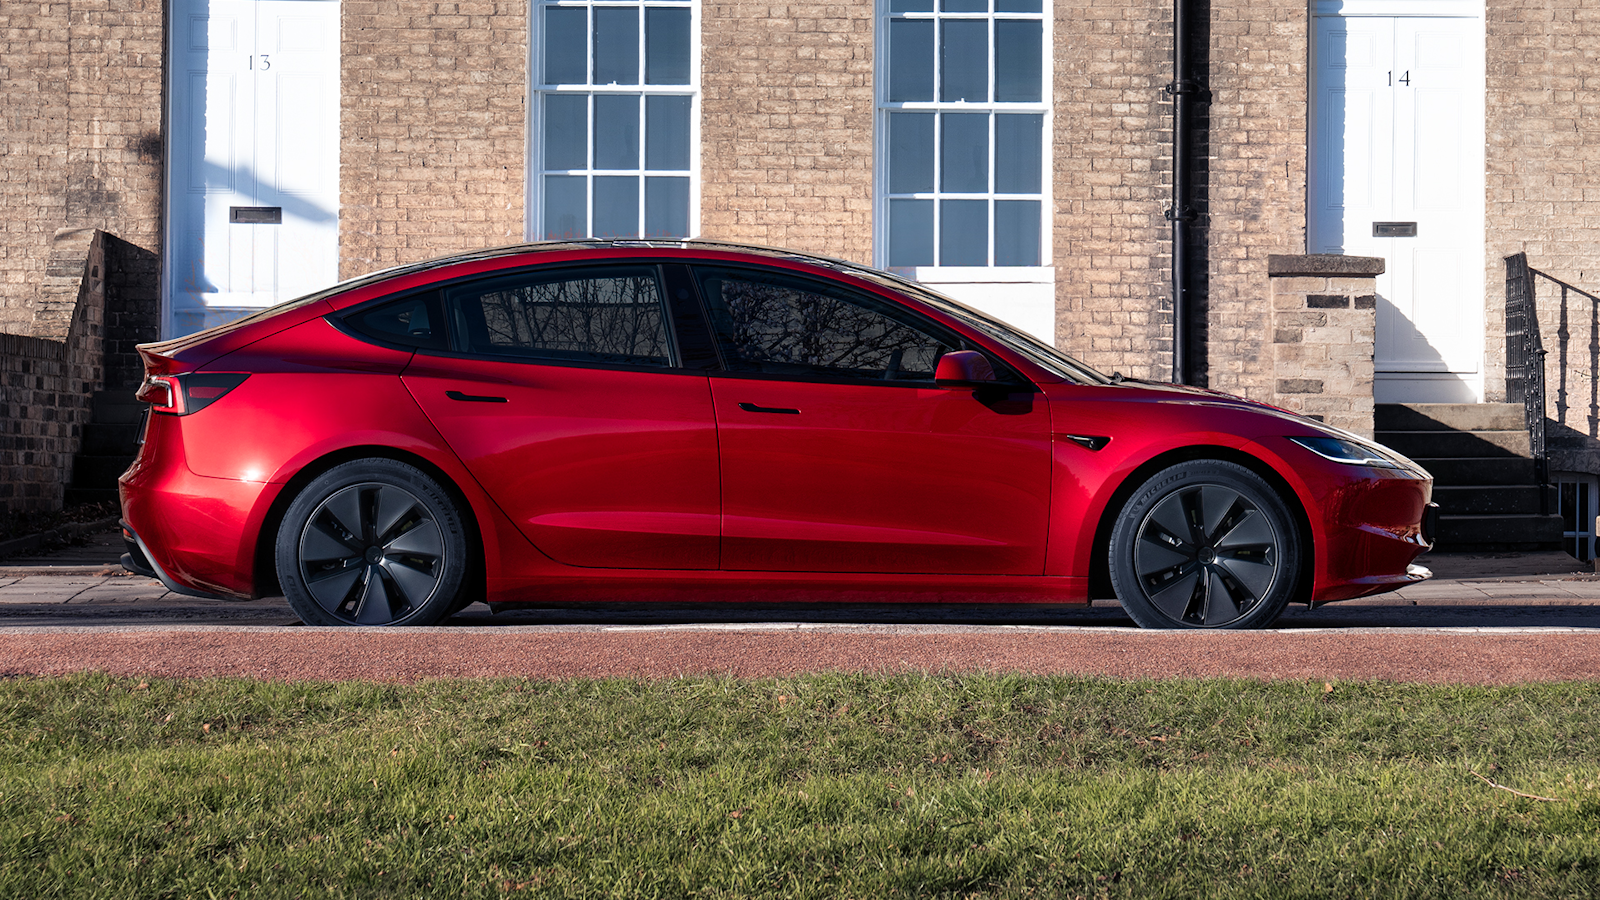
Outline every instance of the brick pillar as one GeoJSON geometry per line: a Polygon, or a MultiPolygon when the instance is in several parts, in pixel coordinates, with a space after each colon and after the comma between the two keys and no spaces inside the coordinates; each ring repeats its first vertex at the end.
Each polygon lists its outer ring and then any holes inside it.
{"type": "Polygon", "coordinates": [[[1374,354],[1376,291],[1375,278],[1385,270],[1384,259],[1334,255],[1270,255],[1268,267],[1272,307],[1274,386],[1273,404],[1371,439],[1374,433],[1374,354]]]}

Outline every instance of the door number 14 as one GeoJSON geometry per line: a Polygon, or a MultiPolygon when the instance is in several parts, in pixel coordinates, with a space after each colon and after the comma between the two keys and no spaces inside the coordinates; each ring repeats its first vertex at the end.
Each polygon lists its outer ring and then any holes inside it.
{"type": "MultiPolygon", "coordinates": [[[[1409,70],[1406,70],[1398,80],[1399,83],[1407,85],[1411,84],[1409,70]]],[[[1391,70],[1388,74],[1389,86],[1392,86],[1397,82],[1393,72],[1391,70]]]]}

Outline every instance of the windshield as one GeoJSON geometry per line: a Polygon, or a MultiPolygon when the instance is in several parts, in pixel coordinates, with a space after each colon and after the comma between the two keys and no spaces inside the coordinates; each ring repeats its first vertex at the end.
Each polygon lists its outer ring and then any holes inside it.
{"type": "Polygon", "coordinates": [[[851,266],[848,270],[850,274],[868,279],[901,292],[906,293],[956,318],[1044,369],[1065,379],[1079,383],[1102,384],[1112,383],[1113,379],[1030,335],[915,282],[875,270],[851,266]]]}

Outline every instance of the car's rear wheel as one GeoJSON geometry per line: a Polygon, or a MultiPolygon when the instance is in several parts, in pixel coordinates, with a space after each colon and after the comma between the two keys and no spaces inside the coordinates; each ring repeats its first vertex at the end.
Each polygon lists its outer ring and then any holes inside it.
{"type": "Polygon", "coordinates": [[[1140,627],[1237,629],[1267,626],[1278,617],[1299,586],[1302,558],[1299,535],[1285,502],[1260,476],[1237,464],[1215,460],[1197,460],[1172,466],[1157,473],[1134,492],[1116,520],[1110,539],[1110,573],[1114,589],[1125,611],[1140,627]]]}
{"type": "Polygon", "coordinates": [[[435,623],[456,609],[467,566],[467,543],[461,514],[448,495],[432,478],[413,466],[394,460],[377,458],[341,463],[311,481],[290,504],[276,540],[276,569],[287,600],[302,620],[311,625],[422,625],[435,623]]]}

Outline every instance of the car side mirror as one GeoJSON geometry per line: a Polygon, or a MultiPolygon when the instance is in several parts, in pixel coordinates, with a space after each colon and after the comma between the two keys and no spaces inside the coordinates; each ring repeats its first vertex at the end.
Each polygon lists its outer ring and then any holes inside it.
{"type": "Polygon", "coordinates": [[[964,350],[948,352],[940,357],[936,365],[935,381],[938,386],[952,388],[977,388],[998,386],[999,381],[988,358],[978,351],[964,350]]]}

